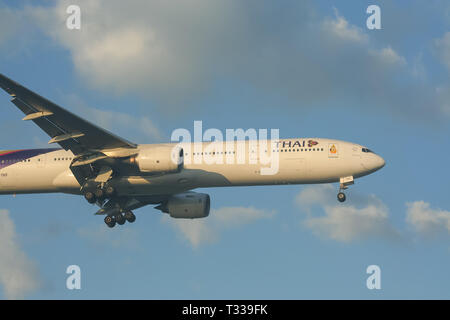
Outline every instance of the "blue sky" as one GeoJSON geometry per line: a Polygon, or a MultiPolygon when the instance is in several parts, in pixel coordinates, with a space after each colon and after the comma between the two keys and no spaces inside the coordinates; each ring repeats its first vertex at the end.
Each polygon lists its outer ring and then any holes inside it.
{"type": "MultiPolygon", "coordinates": [[[[0,298],[63,299],[94,298],[138,299],[341,298],[449,298],[450,236],[449,170],[450,76],[450,6],[447,1],[377,1],[381,9],[382,30],[366,29],[366,8],[372,1],[170,1],[72,1],[3,1],[0,5],[0,72],[61,105],[136,143],[169,141],[172,130],[179,128],[193,129],[193,120],[202,120],[204,128],[280,128],[280,137],[328,137],[364,144],[381,155],[388,162],[383,170],[359,180],[347,192],[348,203],[339,206],[335,198],[337,186],[278,186],[204,189],[212,198],[212,213],[206,220],[187,223],[173,222],[149,206],[136,211],[137,222],[108,230],[100,217],[92,216],[96,209],[81,198],[64,194],[1,196],[0,243],[0,280],[0,298]],[[65,26],[67,5],[78,4],[83,14],[80,31],[68,31],[65,26]],[[82,290],[66,290],[66,267],[72,264],[81,266],[82,290]],[[366,267],[373,264],[381,266],[382,290],[366,289],[366,267]]],[[[48,137],[32,124],[24,123],[6,93],[1,95],[0,149],[45,147],[48,137]]]]}

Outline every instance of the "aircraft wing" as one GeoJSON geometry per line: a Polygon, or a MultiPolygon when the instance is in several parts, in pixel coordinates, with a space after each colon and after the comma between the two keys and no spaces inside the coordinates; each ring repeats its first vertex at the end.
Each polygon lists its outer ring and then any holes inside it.
{"type": "Polygon", "coordinates": [[[136,148],[136,144],[132,143],[113,134],[75,115],[61,107],[26,88],[5,76],[0,73],[0,87],[12,96],[12,101],[25,115],[24,120],[30,120],[35,123],[51,137],[50,143],[57,143],[66,150],[70,150],[76,155],[94,151],[99,151],[107,149],[124,148],[136,148]]]}

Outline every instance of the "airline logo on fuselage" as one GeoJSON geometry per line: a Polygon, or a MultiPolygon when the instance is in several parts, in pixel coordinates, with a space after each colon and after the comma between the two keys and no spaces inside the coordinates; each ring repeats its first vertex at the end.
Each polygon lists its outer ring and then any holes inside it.
{"type": "Polygon", "coordinates": [[[277,144],[277,147],[286,148],[291,148],[302,147],[300,148],[307,147],[311,147],[315,146],[319,144],[320,143],[314,140],[294,140],[296,141],[290,140],[286,140],[288,141],[279,141],[275,144],[277,144]]]}

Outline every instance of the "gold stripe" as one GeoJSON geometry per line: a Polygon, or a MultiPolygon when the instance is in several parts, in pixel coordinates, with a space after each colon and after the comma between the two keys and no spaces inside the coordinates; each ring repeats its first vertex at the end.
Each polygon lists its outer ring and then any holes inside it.
{"type": "Polygon", "coordinates": [[[1,155],[15,151],[17,150],[0,150],[0,155],[1,155]]]}

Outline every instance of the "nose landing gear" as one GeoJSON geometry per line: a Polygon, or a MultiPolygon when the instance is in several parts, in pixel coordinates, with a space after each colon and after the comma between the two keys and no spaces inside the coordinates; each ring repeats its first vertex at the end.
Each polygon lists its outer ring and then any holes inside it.
{"type": "Polygon", "coordinates": [[[353,185],[354,183],[354,181],[353,176],[346,176],[348,177],[344,177],[340,178],[340,185],[339,192],[337,196],[338,201],[342,203],[343,202],[345,202],[346,198],[346,196],[342,191],[347,189],[349,185],[353,185]]]}
{"type": "Polygon", "coordinates": [[[338,201],[340,202],[344,202],[346,199],[346,197],[344,193],[343,192],[339,192],[337,196],[338,201]]]}

